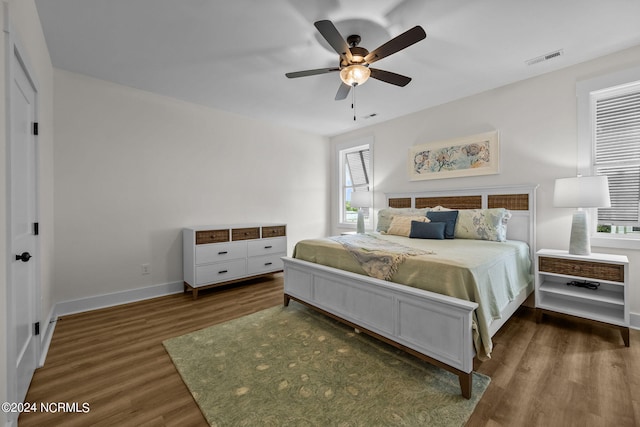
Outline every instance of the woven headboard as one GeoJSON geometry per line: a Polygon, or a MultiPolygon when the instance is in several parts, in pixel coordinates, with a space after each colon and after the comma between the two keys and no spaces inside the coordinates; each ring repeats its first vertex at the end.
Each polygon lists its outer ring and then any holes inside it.
{"type": "MultiPolygon", "coordinates": [[[[482,195],[454,196],[426,196],[404,197],[389,197],[389,194],[387,198],[389,207],[402,208],[408,208],[412,207],[419,208],[442,206],[453,209],[478,209],[483,208],[483,200],[482,195]]],[[[525,193],[519,194],[491,194],[487,195],[487,200],[486,207],[491,208],[497,208],[502,207],[511,210],[529,210],[529,194],[525,193]]]]}
{"type": "Polygon", "coordinates": [[[526,241],[530,245],[532,256],[535,252],[535,239],[536,235],[535,226],[536,200],[535,196],[537,185],[491,187],[468,189],[444,190],[414,193],[389,193],[385,194],[387,202],[385,206],[397,208],[422,208],[440,206],[452,209],[468,209],[505,208],[511,211],[512,215],[507,228],[507,239],[526,241]]]}

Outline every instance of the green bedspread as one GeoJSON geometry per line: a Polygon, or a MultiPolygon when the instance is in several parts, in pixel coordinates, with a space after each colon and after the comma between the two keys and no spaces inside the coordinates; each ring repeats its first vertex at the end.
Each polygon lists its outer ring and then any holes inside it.
{"type": "MultiPolygon", "coordinates": [[[[492,347],[489,327],[492,321],[500,318],[501,310],[525,288],[531,289],[533,281],[529,251],[527,243],[516,241],[498,242],[478,240],[459,239],[445,240],[411,239],[406,237],[373,233],[376,237],[423,251],[426,254],[407,257],[397,268],[390,281],[478,303],[479,307],[474,314],[474,343],[478,357],[482,359],[489,357],[492,347]]],[[[365,275],[366,273],[356,260],[341,244],[330,238],[304,240],[297,243],[293,254],[295,258],[365,275]]]]}

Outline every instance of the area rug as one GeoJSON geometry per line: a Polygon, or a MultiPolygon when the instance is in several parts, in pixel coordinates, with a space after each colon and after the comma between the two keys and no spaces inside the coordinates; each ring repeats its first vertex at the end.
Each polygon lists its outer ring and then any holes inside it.
{"type": "Polygon", "coordinates": [[[472,398],[468,400],[462,397],[457,376],[420,360],[301,305],[292,301],[288,307],[279,306],[169,340],[163,343],[177,369],[210,425],[218,427],[229,426],[461,426],[465,424],[490,381],[489,377],[474,372],[472,398]]]}

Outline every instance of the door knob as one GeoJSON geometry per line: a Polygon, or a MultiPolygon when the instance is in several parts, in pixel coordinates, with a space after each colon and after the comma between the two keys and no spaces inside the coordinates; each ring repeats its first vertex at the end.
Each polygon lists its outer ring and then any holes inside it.
{"type": "Polygon", "coordinates": [[[19,260],[23,262],[28,262],[29,260],[32,256],[27,252],[23,252],[22,254],[18,255],[15,256],[16,260],[19,260]]]}

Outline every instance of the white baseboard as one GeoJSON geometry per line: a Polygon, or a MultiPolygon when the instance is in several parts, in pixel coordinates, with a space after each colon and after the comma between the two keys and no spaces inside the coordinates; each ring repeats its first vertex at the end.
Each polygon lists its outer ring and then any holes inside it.
{"type": "Polygon", "coordinates": [[[640,330],[640,314],[632,313],[630,313],[630,326],[631,328],[640,330]]]}
{"type": "Polygon", "coordinates": [[[55,314],[56,306],[53,306],[50,311],[48,316],[43,323],[40,329],[41,333],[40,352],[40,358],[38,367],[42,367],[44,364],[47,352],[51,343],[55,326],[56,319],[57,319],[55,314]]]}
{"type": "Polygon", "coordinates": [[[104,308],[158,297],[183,292],[183,282],[169,283],[134,289],[108,294],[100,295],[76,300],[61,302],[56,304],[55,313],[56,317],[72,314],[104,308]]]}
{"type": "Polygon", "coordinates": [[[40,367],[44,365],[55,327],[58,317],[83,312],[125,304],[144,300],[183,292],[184,288],[183,282],[173,282],[157,285],[90,297],[57,303],[52,309],[42,331],[40,367]]]}

